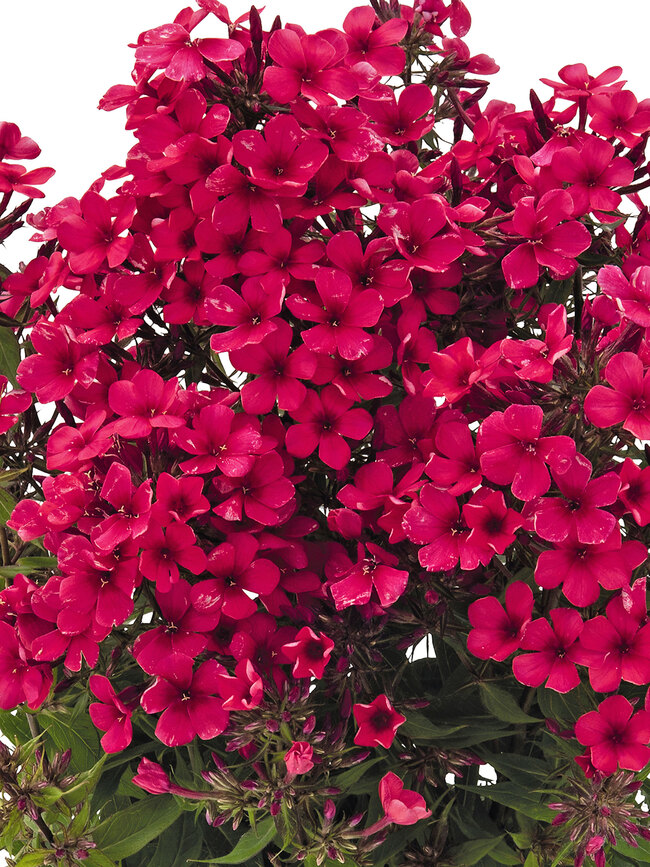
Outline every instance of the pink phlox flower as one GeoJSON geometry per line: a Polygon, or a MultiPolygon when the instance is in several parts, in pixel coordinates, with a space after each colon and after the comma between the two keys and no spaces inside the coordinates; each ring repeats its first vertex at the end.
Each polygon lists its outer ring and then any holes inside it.
{"type": "Polygon", "coordinates": [[[427,809],[424,798],[416,792],[405,789],[401,780],[394,773],[388,772],[381,780],[379,784],[379,794],[382,806],[389,821],[399,825],[410,825],[431,816],[431,811],[427,809]]]}
{"type": "Polygon", "coordinates": [[[356,440],[363,440],[372,428],[372,417],[365,409],[353,408],[353,401],[345,398],[335,386],[326,386],[318,396],[312,389],[308,391],[302,406],[290,413],[296,423],[287,430],[286,439],[286,449],[292,455],[299,458],[305,458],[317,448],[320,459],[329,466],[335,469],[341,469],[350,461],[351,450],[345,438],[356,440]]]}
{"type": "Polygon", "coordinates": [[[153,218],[150,233],[150,239],[155,248],[155,260],[160,263],[174,262],[186,259],[200,259],[200,251],[197,238],[194,231],[197,224],[197,217],[193,209],[183,204],[172,209],[165,218],[153,218]]]}
{"type": "Polygon", "coordinates": [[[494,596],[488,596],[472,602],[467,611],[472,628],[469,634],[467,646],[470,652],[481,659],[494,659],[502,662],[511,654],[520,648],[525,631],[532,618],[533,602],[533,593],[528,585],[520,581],[515,581],[506,588],[505,609],[494,596]]]}
{"type": "Polygon", "coordinates": [[[330,589],[337,611],[353,605],[362,605],[370,601],[373,589],[375,590],[382,607],[390,607],[403,594],[407,584],[409,575],[407,571],[394,568],[399,565],[399,557],[382,549],[369,541],[365,546],[359,542],[357,549],[357,562],[351,565],[343,564],[342,573],[337,569],[332,571],[339,574],[332,574],[332,579],[339,579],[330,583],[330,589]]]}
{"type": "Polygon", "coordinates": [[[597,278],[599,286],[605,295],[613,299],[618,308],[626,319],[644,328],[650,327],[650,266],[644,265],[635,269],[629,279],[617,266],[607,265],[599,270],[597,278]]]}
{"type": "Polygon", "coordinates": [[[68,250],[68,261],[71,268],[77,274],[91,273],[101,268],[106,261],[109,268],[114,268],[122,263],[127,257],[133,245],[134,240],[132,235],[122,235],[130,226],[134,217],[136,206],[135,200],[127,196],[119,196],[107,201],[98,194],[90,190],[81,198],[81,208],[82,216],[71,216],[61,222],[58,228],[58,238],[63,248],[68,250]]]}
{"type": "Polygon", "coordinates": [[[579,150],[572,147],[563,148],[554,154],[551,165],[553,173],[559,180],[571,184],[568,188],[574,203],[574,216],[580,216],[590,212],[594,212],[608,222],[613,218],[598,214],[599,212],[616,210],[621,201],[621,196],[612,187],[622,187],[632,182],[634,174],[634,168],[631,162],[623,157],[615,157],[614,146],[608,142],[591,135],[584,142],[579,150]]]}
{"type": "Polygon", "coordinates": [[[613,472],[591,479],[592,466],[590,461],[578,452],[568,468],[562,467],[562,471],[552,470],[553,478],[563,497],[545,497],[537,503],[534,522],[535,532],[545,540],[555,542],[563,541],[573,529],[576,533],[578,541],[585,544],[597,544],[605,541],[616,525],[616,516],[602,507],[616,502],[620,486],[620,478],[613,472]]]}
{"type": "Polygon", "coordinates": [[[281,690],[288,681],[282,666],[291,661],[284,655],[283,645],[291,640],[295,634],[295,627],[286,626],[278,627],[277,618],[263,611],[258,611],[249,617],[234,624],[235,632],[227,646],[227,652],[238,661],[249,661],[256,672],[260,672],[265,680],[271,678],[281,690]]]}
{"type": "Polygon", "coordinates": [[[517,235],[526,240],[505,256],[502,262],[502,268],[507,284],[514,289],[524,289],[536,285],[542,268],[547,267],[554,279],[565,279],[573,273],[577,266],[575,258],[591,246],[591,235],[586,227],[579,222],[571,219],[575,207],[569,191],[553,189],[545,193],[536,204],[533,196],[525,196],[516,203],[513,219],[500,224],[501,230],[509,234],[517,235]]]}
{"type": "Polygon", "coordinates": [[[193,13],[189,21],[185,22],[186,27],[179,23],[165,24],[144,32],[139,38],[135,53],[136,60],[153,69],[162,69],[167,78],[189,85],[206,77],[208,73],[205,61],[219,65],[224,62],[235,60],[244,53],[244,46],[236,40],[217,38],[190,39],[190,31],[209,13],[202,11],[193,13]]]}
{"type": "Polygon", "coordinates": [[[162,711],[156,726],[156,737],[167,746],[174,747],[188,743],[197,735],[204,740],[208,740],[222,733],[228,724],[229,714],[223,707],[222,699],[217,696],[220,675],[225,674],[225,668],[213,659],[206,660],[193,672],[193,660],[183,654],[175,653],[160,661],[155,682],[142,695],[141,704],[146,713],[151,714],[162,711]]]}
{"type": "Polygon", "coordinates": [[[290,349],[294,334],[290,325],[283,320],[278,320],[276,329],[265,337],[260,343],[230,352],[230,360],[236,369],[255,374],[255,378],[243,385],[240,392],[243,409],[247,412],[258,415],[270,413],[277,401],[278,409],[292,411],[298,409],[303,402],[307,392],[306,386],[298,380],[310,380],[316,369],[317,359],[306,346],[300,346],[291,353],[290,349]]]}
{"type": "Polygon", "coordinates": [[[553,88],[555,97],[572,101],[577,101],[594,95],[615,93],[622,89],[626,82],[617,80],[622,72],[622,68],[618,66],[613,66],[596,76],[590,75],[583,63],[565,65],[558,73],[561,81],[554,81],[543,78],[539,80],[553,88]]]}
{"type": "Polygon", "coordinates": [[[124,692],[116,695],[113,687],[108,678],[100,675],[91,675],[88,682],[91,691],[100,700],[89,705],[89,714],[94,725],[105,733],[101,739],[101,744],[105,752],[110,753],[121,752],[130,744],[132,737],[131,710],[122,699],[124,692]]]}
{"type": "Polygon", "coordinates": [[[329,147],[339,160],[349,163],[361,163],[371,154],[382,150],[383,145],[381,140],[368,125],[366,115],[353,106],[319,106],[313,107],[306,102],[298,101],[293,105],[293,114],[310,137],[320,141],[329,147]]]}
{"type": "Polygon", "coordinates": [[[211,324],[229,327],[227,331],[219,334],[213,334],[210,341],[211,348],[216,352],[235,350],[259,343],[276,328],[279,320],[275,318],[281,311],[285,295],[285,279],[277,274],[259,278],[255,277],[244,280],[239,293],[225,285],[215,287],[211,296],[206,302],[206,314],[211,324]]]}
{"type": "Polygon", "coordinates": [[[647,549],[639,540],[622,540],[619,526],[615,525],[609,536],[601,543],[590,545],[578,541],[575,530],[570,531],[566,539],[555,544],[556,548],[540,553],[535,569],[535,582],[546,590],[561,585],[564,595],[571,604],[581,607],[592,605],[598,598],[601,586],[608,590],[620,589],[628,585],[633,571],[647,559],[647,549]]]}
{"type": "Polygon", "coordinates": [[[568,468],[575,455],[575,443],[569,436],[540,437],[543,421],[543,411],[540,406],[512,404],[503,412],[493,412],[482,422],[477,435],[477,450],[480,456],[481,471],[491,482],[501,485],[511,485],[513,496],[525,501],[532,500],[548,491],[551,481],[547,464],[559,473],[568,468]]]}
{"type": "Polygon", "coordinates": [[[375,446],[378,458],[393,466],[400,466],[414,463],[426,463],[434,452],[433,439],[434,421],[437,411],[434,399],[420,395],[407,395],[400,403],[398,407],[392,405],[382,406],[377,410],[375,422],[375,446]]]}
{"type": "Polygon", "coordinates": [[[290,295],[287,299],[287,306],[293,315],[300,319],[318,323],[315,327],[302,331],[304,344],[313,351],[327,355],[338,351],[345,360],[354,360],[368,354],[373,344],[373,336],[363,330],[376,325],[384,308],[379,294],[375,289],[354,290],[350,277],[344,272],[337,269],[319,268],[315,276],[316,293],[290,295]]]}
{"type": "Polygon", "coordinates": [[[584,410],[588,420],[596,426],[601,428],[621,424],[623,428],[640,439],[650,439],[650,371],[644,371],[644,364],[637,354],[630,352],[619,352],[610,360],[605,369],[604,376],[611,388],[601,385],[594,386],[587,395],[584,402],[584,410]]]}
{"type": "Polygon", "coordinates": [[[7,387],[9,383],[7,377],[0,374],[0,434],[6,433],[18,420],[19,414],[25,411],[32,404],[32,397],[29,393],[17,388],[8,391],[7,387]]]}
{"type": "Polygon", "coordinates": [[[300,223],[293,233],[284,227],[272,233],[250,229],[248,237],[255,245],[241,256],[239,264],[242,274],[255,276],[272,273],[278,277],[287,280],[291,277],[304,280],[312,279],[316,272],[316,264],[324,255],[324,244],[315,239],[304,244],[300,239],[300,223]]]}
{"type": "Polygon", "coordinates": [[[472,433],[466,423],[452,417],[446,418],[442,416],[437,424],[434,443],[437,453],[430,457],[425,467],[425,472],[437,486],[456,496],[466,493],[479,485],[483,479],[472,433]]]}
{"type": "Polygon", "coordinates": [[[37,143],[29,137],[21,135],[20,129],[16,124],[5,121],[0,121],[0,160],[29,160],[37,158],[40,154],[41,150],[37,143]]]}
{"type": "Polygon", "coordinates": [[[236,414],[227,406],[215,403],[202,408],[194,419],[192,428],[182,428],[175,432],[174,438],[176,443],[186,452],[196,457],[180,462],[181,471],[191,473],[212,473],[217,467],[220,472],[233,477],[240,477],[251,471],[262,448],[262,440],[257,419],[252,416],[240,413],[236,414]]]}
{"type": "Polygon", "coordinates": [[[31,199],[42,198],[46,195],[34,185],[40,185],[48,181],[54,175],[55,171],[52,167],[41,167],[36,169],[28,170],[22,165],[0,162],[0,193],[7,195],[15,192],[31,199]]]}
{"type": "Polygon", "coordinates": [[[100,626],[112,626],[122,624],[133,610],[132,596],[138,579],[136,557],[130,557],[123,559],[115,558],[112,551],[99,551],[83,536],[69,536],[62,544],[58,551],[59,565],[64,577],[61,583],[60,598],[70,612],[91,612],[100,626]]]}
{"type": "Polygon", "coordinates": [[[501,491],[492,491],[486,488],[480,488],[463,507],[462,512],[463,518],[471,531],[467,541],[480,549],[481,562],[491,559],[494,553],[501,555],[515,540],[515,531],[523,525],[523,520],[520,514],[513,509],[506,506],[504,495],[501,491]]]}
{"type": "Polygon", "coordinates": [[[430,196],[410,204],[400,203],[384,206],[378,218],[378,224],[383,231],[394,240],[398,251],[410,265],[432,272],[442,272],[465,252],[466,247],[447,211],[448,205],[441,196],[430,196]]]}
{"type": "Polygon", "coordinates": [[[408,28],[408,21],[398,18],[391,18],[383,23],[379,22],[373,9],[369,7],[357,7],[349,11],[343,23],[348,45],[348,51],[345,60],[348,67],[360,62],[369,63],[381,75],[399,75],[403,71],[405,60],[404,50],[398,46],[408,28]]]}
{"type": "Polygon", "coordinates": [[[592,115],[590,125],[592,130],[607,139],[615,138],[627,147],[632,148],[641,141],[640,136],[650,130],[650,109],[646,101],[640,104],[632,92],[627,90],[620,90],[613,93],[606,93],[595,95],[590,99],[589,108],[592,115]]]}
{"type": "MultiPolygon", "coordinates": [[[[249,169],[251,178],[256,185],[273,193],[295,196],[304,194],[308,183],[328,157],[328,149],[325,144],[305,135],[295,118],[289,115],[280,114],[268,121],[264,128],[264,134],[255,130],[242,130],[233,136],[233,155],[238,163],[249,169]]],[[[276,33],[272,39],[280,34],[276,33]]]]}
{"type": "Polygon", "coordinates": [[[448,404],[452,404],[469,393],[473,385],[486,377],[486,373],[482,368],[476,355],[480,349],[469,337],[458,340],[440,352],[436,351],[432,352],[428,361],[429,370],[423,373],[421,380],[424,395],[428,397],[444,397],[448,404]]]}
{"type": "Polygon", "coordinates": [[[137,371],[130,379],[122,379],[109,386],[108,399],[110,407],[120,418],[109,426],[111,430],[126,438],[137,438],[149,436],[154,428],[170,429],[182,427],[184,423],[183,416],[174,413],[179,381],[175,378],[165,380],[153,370],[144,369],[137,371]]]}
{"type": "Polygon", "coordinates": [[[106,412],[102,410],[96,410],[90,412],[85,421],[78,427],[72,427],[65,425],[60,425],[52,432],[47,442],[47,465],[49,470],[68,470],[75,471],[89,468],[93,459],[107,452],[111,442],[111,434],[102,426],[106,418],[106,412]]]}
{"type": "Polygon", "coordinates": [[[551,624],[544,618],[533,620],[526,626],[520,645],[521,650],[534,652],[517,655],[513,661],[513,672],[516,679],[521,683],[531,687],[541,686],[546,680],[545,687],[560,693],[567,693],[579,685],[580,677],[575,665],[582,662],[577,642],[583,629],[583,621],[579,613],[573,609],[555,608],[550,611],[551,624]]]}
{"type": "Polygon", "coordinates": [[[175,478],[168,473],[161,473],[156,482],[156,501],[152,508],[152,518],[157,524],[165,526],[174,520],[184,524],[191,519],[208,511],[210,507],[209,501],[202,493],[204,481],[201,477],[185,475],[179,478],[175,478]]]}
{"type": "Polygon", "coordinates": [[[332,355],[314,354],[316,368],[310,379],[313,385],[325,385],[329,383],[336,387],[345,398],[356,402],[363,400],[367,401],[386,396],[391,393],[393,387],[387,376],[379,372],[390,366],[393,356],[393,349],[389,341],[380,335],[372,334],[370,346],[367,354],[353,360],[343,358],[337,351],[332,355]]]}
{"type": "Polygon", "coordinates": [[[500,344],[501,355],[516,366],[516,375],[521,379],[539,382],[550,382],[553,377],[555,363],[562,357],[569,353],[573,344],[573,335],[567,332],[568,327],[566,310],[563,305],[548,305],[541,307],[538,317],[546,332],[544,339],[533,338],[524,341],[506,337],[500,344]]]}
{"type": "Polygon", "coordinates": [[[229,522],[235,521],[242,522],[244,513],[249,519],[265,526],[274,526],[281,523],[288,518],[295,508],[295,488],[291,480],[286,476],[284,464],[280,456],[275,450],[257,458],[251,469],[244,475],[236,478],[224,475],[213,478],[213,487],[223,499],[213,509],[214,514],[229,522]]]}
{"type": "Polygon", "coordinates": [[[202,581],[192,587],[184,579],[180,579],[169,587],[168,591],[162,592],[156,586],[155,598],[165,624],[138,634],[133,646],[133,654],[139,666],[148,674],[156,673],[161,661],[173,654],[182,654],[191,658],[197,657],[206,647],[208,640],[207,636],[218,624],[220,617],[220,605],[200,606],[194,600],[194,589],[201,587],[202,581]]]}
{"type": "Polygon", "coordinates": [[[358,84],[355,75],[342,65],[349,49],[344,34],[331,29],[312,35],[306,35],[302,28],[292,25],[276,32],[269,39],[268,52],[275,65],[267,67],[264,73],[264,87],[272,99],[280,103],[289,103],[300,94],[319,105],[335,105],[335,96],[347,101],[358,94],[358,84]]]}
{"type": "Polygon", "coordinates": [[[205,589],[222,597],[221,610],[222,614],[234,620],[246,619],[257,610],[256,596],[263,597],[273,592],[280,579],[280,571],[276,564],[263,557],[258,557],[259,543],[253,536],[247,533],[232,533],[227,537],[227,541],[212,549],[207,562],[207,569],[217,580],[207,580],[205,589]]]}
{"type": "Polygon", "coordinates": [[[70,327],[41,320],[32,331],[31,340],[36,352],[20,362],[17,373],[18,383],[28,392],[35,393],[38,400],[42,403],[59,400],[65,397],[79,384],[85,387],[90,385],[94,380],[98,365],[98,354],[95,348],[81,344],[70,327]]]}
{"type": "Polygon", "coordinates": [[[283,651],[286,657],[293,663],[292,674],[295,678],[313,677],[320,680],[323,676],[324,670],[330,658],[335,645],[334,641],[323,633],[317,633],[308,626],[304,626],[296,634],[294,640],[283,645],[283,651]]]}
{"type": "Polygon", "coordinates": [[[220,696],[223,700],[223,708],[228,711],[245,710],[250,710],[260,705],[263,699],[264,687],[262,679],[249,659],[241,659],[235,667],[235,676],[231,676],[224,672],[217,676],[217,689],[220,696]]]}
{"type": "Polygon", "coordinates": [[[588,712],[579,718],[575,727],[575,733],[579,742],[588,747],[591,761],[596,769],[606,775],[611,775],[619,768],[637,772],[642,770],[650,761],[650,713],[643,711],[633,712],[633,705],[623,695],[615,695],[607,698],[599,704],[598,710],[588,712]]]}
{"type": "Polygon", "coordinates": [[[151,483],[148,479],[136,488],[133,484],[130,471],[122,464],[116,461],[112,463],[105,477],[100,494],[101,498],[115,508],[116,512],[108,516],[100,522],[93,534],[93,542],[102,550],[109,551],[128,538],[137,538],[144,534],[149,524],[152,496],[151,483]]]}
{"type": "Polygon", "coordinates": [[[354,704],[352,709],[355,720],[359,727],[354,739],[354,743],[360,746],[368,746],[375,747],[380,745],[388,750],[392,744],[397,730],[406,720],[405,716],[396,711],[386,695],[380,694],[369,704],[354,704]]]}
{"type": "Polygon", "coordinates": [[[292,742],[292,745],[286,753],[284,758],[288,774],[293,775],[297,775],[307,773],[314,767],[313,754],[313,748],[309,743],[302,741],[292,742]]]}
{"type": "Polygon", "coordinates": [[[40,707],[48,696],[52,680],[52,672],[50,664],[35,664],[19,640],[15,630],[9,623],[0,620],[0,709],[12,709],[25,702],[33,709],[40,707]]]}
{"type": "Polygon", "coordinates": [[[327,244],[327,256],[331,263],[345,272],[352,280],[354,288],[361,289],[371,287],[379,292],[383,304],[387,307],[391,307],[409,294],[408,279],[411,268],[404,260],[388,258],[394,253],[394,243],[389,238],[379,238],[369,241],[364,249],[357,234],[350,231],[343,231],[334,235],[327,244]]]}
{"type": "Polygon", "coordinates": [[[138,540],[143,549],[140,558],[140,570],[144,576],[154,582],[161,592],[167,592],[179,578],[179,565],[193,574],[198,575],[205,570],[207,562],[206,556],[202,549],[196,545],[195,533],[184,523],[172,522],[165,528],[152,524],[138,540]]]}
{"type": "Polygon", "coordinates": [[[629,456],[623,462],[620,468],[619,475],[621,482],[621,487],[619,493],[619,500],[631,513],[638,526],[646,526],[650,521],[650,467],[640,468],[629,456]]]}
{"type": "Polygon", "coordinates": [[[626,611],[623,598],[619,596],[611,600],[606,607],[604,615],[597,616],[586,622],[583,632],[580,637],[580,654],[579,662],[589,667],[589,679],[593,689],[600,692],[611,692],[619,688],[621,680],[638,685],[650,684],[650,628],[644,612],[642,622],[635,611],[626,611]]]}
{"type": "Polygon", "coordinates": [[[359,107],[369,118],[372,128],[385,143],[398,147],[408,142],[420,139],[433,127],[434,119],[429,113],[433,105],[434,98],[430,88],[423,84],[411,84],[404,88],[397,101],[392,90],[382,99],[369,99],[362,96],[359,101],[359,107]]]}

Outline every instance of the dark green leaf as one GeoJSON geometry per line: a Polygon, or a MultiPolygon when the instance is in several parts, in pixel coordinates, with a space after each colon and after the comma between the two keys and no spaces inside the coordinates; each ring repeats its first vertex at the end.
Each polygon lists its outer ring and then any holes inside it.
{"type": "Polygon", "coordinates": [[[356,783],[360,780],[371,767],[379,762],[383,761],[382,757],[376,757],[362,762],[336,775],[331,777],[331,783],[342,790],[344,792],[350,789],[356,783]]]}
{"type": "Polygon", "coordinates": [[[152,840],[156,838],[178,818],[182,809],[171,795],[160,795],[145,799],[117,812],[92,829],[93,839],[106,856],[115,860],[120,860],[136,853],[152,840]]]}
{"type": "Polygon", "coordinates": [[[17,862],[16,867],[41,867],[45,863],[44,858],[52,854],[52,849],[38,849],[23,855],[17,862]]]}
{"type": "Polygon", "coordinates": [[[27,720],[26,715],[18,711],[13,712],[6,710],[0,710],[0,732],[4,735],[15,745],[25,743],[31,739],[31,734],[27,720]]]}
{"type": "Polygon", "coordinates": [[[463,790],[470,791],[480,797],[485,798],[516,810],[533,819],[547,821],[551,821],[554,814],[542,801],[543,796],[523,786],[512,783],[498,783],[492,785],[471,787],[460,784],[457,786],[463,790]]]}
{"type": "Polygon", "coordinates": [[[269,816],[259,822],[241,837],[232,851],[228,854],[206,862],[202,861],[199,863],[222,864],[244,864],[265,848],[275,837],[277,830],[273,817],[269,816]]]}
{"type": "Polygon", "coordinates": [[[169,828],[160,835],[151,863],[159,867],[186,867],[189,861],[200,856],[202,847],[203,837],[202,830],[197,824],[194,814],[184,813],[182,817],[169,828]]]}
{"type": "Polygon", "coordinates": [[[109,858],[99,850],[95,849],[93,850],[89,850],[87,859],[83,861],[84,867],[115,867],[115,862],[109,858]]]}
{"type": "Polygon", "coordinates": [[[0,327],[0,373],[8,378],[12,385],[17,386],[16,373],[18,365],[20,361],[20,351],[16,337],[11,329],[7,327],[0,327]]]}
{"type": "Polygon", "coordinates": [[[4,489],[0,488],[0,524],[6,524],[16,504],[16,499],[4,489]]]}
{"type": "Polygon", "coordinates": [[[70,770],[75,773],[91,769],[96,763],[102,754],[97,731],[89,718],[85,714],[73,714],[69,715],[61,713],[54,714],[47,711],[39,714],[39,719],[46,732],[46,737],[58,752],[62,752],[71,748],[70,770]]]}
{"type": "Polygon", "coordinates": [[[580,684],[577,688],[566,694],[562,694],[543,687],[537,688],[537,698],[540,709],[544,716],[565,725],[573,725],[582,714],[594,709],[593,699],[590,700],[589,694],[584,684],[580,684]]]}
{"type": "Polygon", "coordinates": [[[497,719],[514,724],[533,722],[539,722],[540,720],[525,713],[512,695],[506,690],[491,683],[481,681],[481,699],[486,709],[497,719]]]}
{"type": "Polygon", "coordinates": [[[476,864],[483,858],[495,849],[503,839],[503,834],[497,837],[483,838],[473,840],[469,840],[462,844],[451,849],[448,854],[452,861],[460,867],[471,867],[476,864]]]}
{"type": "Polygon", "coordinates": [[[612,848],[613,853],[615,851],[633,860],[634,863],[650,863],[650,841],[646,841],[641,838],[637,838],[639,843],[639,847],[634,847],[630,846],[620,839],[617,846],[612,848]]]}
{"type": "Polygon", "coordinates": [[[462,725],[441,726],[434,723],[427,718],[424,714],[416,712],[409,712],[406,722],[400,726],[399,733],[407,736],[417,743],[421,741],[436,742],[463,729],[462,725]]]}
{"type": "Polygon", "coordinates": [[[481,752],[481,756],[485,762],[493,766],[497,772],[506,776],[513,781],[528,786],[537,786],[549,776],[549,769],[544,761],[529,756],[513,754],[494,754],[481,752]]]}

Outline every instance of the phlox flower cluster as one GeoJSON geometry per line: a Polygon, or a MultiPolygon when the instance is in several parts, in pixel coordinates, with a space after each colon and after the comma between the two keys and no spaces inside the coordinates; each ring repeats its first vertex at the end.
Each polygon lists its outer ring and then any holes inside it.
{"type": "MultiPolygon", "coordinates": [[[[418,734],[417,714],[434,724],[446,684],[409,685],[402,651],[426,634],[459,653],[458,693],[503,678],[511,703],[539,709],[577,776],[597,780],[650,765],[650,637],[645,580],[650,484],[642,441],[650,439],[650,221],[638,191],[649,185],[645,146],[650,130],[650,101],[638,102],[615,66],[593,77],[580,62],[563,68],[545,103],[533,92],[529,111],[484,96],[495,62],[466,48],[469,13],[460,0],[419,0],[412,6],[382,0],[350,10],[341,28],[307,34],[298,24],[264,23],[256,9],[233,22],[217,0],[200,1],[137,38],[132,84],[111,87],[99,104],[105,110],[123,109],[136,141],[122,165],[109,168],[86,192],[28,218],[41,245],[34,260],[2,282],[0,312],[20,341],[21,363],[1,382],[0,431],[30,472],[11,484],[18,496],[4,553],[18,573],[0,595],[0,708],[39,710],[83,693],[105,751],[120,754],[147,732],[162,749],[198,744],[217,757],[191,790],[172,782],[163,766],[144,757],[134,781],[146,791],[208,802],[209,823],[240,822],[246,808],[312,823],[315,811],[298,812],[310,791],[323,818],[318,833],[294,838],[298,860],[370,856],[393,824],[423,827],[442,802],[433,797],[442,769],[477,765],[480,739],[418,734]],[[359,815],[334,822],[340,791],[329,779],[352,751],[356,763],[371,755],[382,769],[373,788],[385,814],[358,831],[359,815]],[[49,571],[20,569],[19,558],[38,544],[53,557],[49,571]],[[243,784],[218,758],[228,750],[255,771],[243,784]],[[554,716],[551,694],[564,696],[574,718],[554,716]]],[[[51,169],[23,170],[39,149],[10,122],[0,124],[0,194],[35,197],[51,169]]],[[[446,851],[439,830],[413,844],[413,859],[446,851]]],[[[579,852],[599,853],[595,831],[579,852]]],[[[550,837],[544,844],[552,861],[559,844],[550,837]]]]}

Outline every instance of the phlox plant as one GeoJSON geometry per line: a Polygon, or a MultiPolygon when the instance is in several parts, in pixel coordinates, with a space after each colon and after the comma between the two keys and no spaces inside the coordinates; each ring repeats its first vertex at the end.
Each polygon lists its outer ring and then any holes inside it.
{"type": "Polygon", "coordinates": [[[0,240],[28,221],[39,253],[0,285],[0,577],[0,789],[0,842],[13,866],[174,867],[192,863],[345,867],[634,865],[650,862],[650,829],[645,801],[650,754],[650,634],[646,582],[650,517],[650,216],[639,192],[649,186],[650,99],[638,101],[617,67],[589,72],[581,62],[566,66],[521,108],[486,96],[495,61],[466,47],[471,14],[461,0],[377,0],[350,10],[341,26],[312,34],[256,8],[234,21],[219,0],[200,0],[137,37],[132,83],[110,87],[99,108],[125,111],[135,145],[82,195],[25,216],[53,169],[24,167],[40,149],[9,120],[0,124],[0,240]]]}

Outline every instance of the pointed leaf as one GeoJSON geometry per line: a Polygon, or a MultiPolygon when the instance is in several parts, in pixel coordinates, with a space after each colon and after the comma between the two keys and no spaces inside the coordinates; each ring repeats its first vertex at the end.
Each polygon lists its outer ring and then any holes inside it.
{"type": "Polygon", "coordinates": [[[229,854],[207,861],[201,861],[196,863],[223,864],[245,864],[268,845],[276,835],[277,831],[273,817],[269,816],[259,822],[241,837],[234,848],[229,854]]]}
{"type": "Polygon", "coordinates": [[[115,860],[126,858],[136,853],[152,840],[156,838],[180,816],[181,808],[172,795],[158,795],[140,801],[115,813],[93,829],[93,839],[106,856],[115,860]]]}

